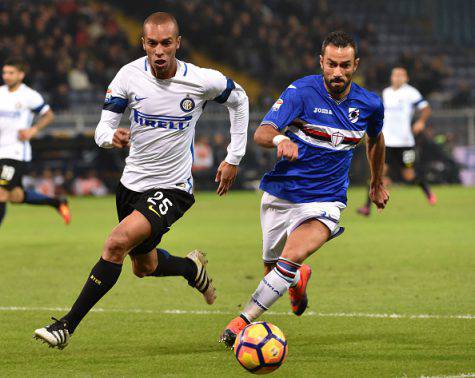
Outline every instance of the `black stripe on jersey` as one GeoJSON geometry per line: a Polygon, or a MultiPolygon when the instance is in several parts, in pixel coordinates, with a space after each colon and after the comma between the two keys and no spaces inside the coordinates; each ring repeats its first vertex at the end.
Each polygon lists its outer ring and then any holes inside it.
{"type": "Polygon", "coordinates": [[[227,80],[226,89],[218,96],[213,99],[213,101],[215,101],[221,104],[225,103],[228,99],[233,89],[235,89],[235,84],[233,80],[228,78],[227,80]]]}

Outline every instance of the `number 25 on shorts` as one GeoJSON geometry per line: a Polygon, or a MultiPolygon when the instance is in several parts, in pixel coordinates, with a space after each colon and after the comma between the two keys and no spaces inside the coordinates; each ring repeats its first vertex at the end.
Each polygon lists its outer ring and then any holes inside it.
{"type": "Polygon", "coordinates": [[[158,216],[165,215],[167,214],[169,207],[169,206],[173,206],[173,204],[168,198],[164,198],[164,196],[162,192],[158,191],[154,193],[154,196],[148,198],[147,202],[151,204],[147,207],[158,216]],[[159,210],[160,214],[157,212],[156,207],[158,207],[158,212],[159,210]]]}

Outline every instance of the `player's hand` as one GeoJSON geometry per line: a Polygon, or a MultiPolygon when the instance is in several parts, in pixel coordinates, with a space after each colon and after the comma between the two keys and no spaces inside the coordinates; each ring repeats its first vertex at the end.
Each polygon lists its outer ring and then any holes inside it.
{"type": "Polygon", "coordinates": [[[32,127],[28,129],[23,129],[19,130],[18,135],[18,139],[21,141],[28,141],[32,139],[33,137],[37,135],[38,131],[39,130],[35,127],[32,127]]]}
{"type": "Polygon", "coordinates": [[[384,209],[386,207],[387,203],[389,200],[389,193],[382,183],[378,183],[380,184],[370,184],[370,189],[369,194],[370,198],[380,211],[384,209]]]}
{"type": "Polygon", "coordinates": [[[128,146],[130,146],[130,132],[128,129],[122,128],[118,128],[115,132],[113,136],[112,143],[113,146],[117,148],[124,148],[128,146]]]}
{"type": "Polygon", "coordinates": [[[216,192],[220,196],[224,195],[228,192],[234,181],[237,175],[238,170],[238,166],[230,164],[225,161],[222,161],[218,168],[215,180],[216,182],[220,182],[216,192]]]}
{"type": "Polygon", "coordinates": [[[417,135],[421,133],[425,128],[425,124],[423,121],[419,120],[413,124],[412,128],[414,135],[417,135]]]}
{"type": "Polygon", "coordinates": [[[293,142],[287,139],[285,139],[280,142],[277,147],[277,156],[279,159],[283,157],[284,158],[290,161],[294,161],[297,160],[298,156],[298,146],[293,142]]]}

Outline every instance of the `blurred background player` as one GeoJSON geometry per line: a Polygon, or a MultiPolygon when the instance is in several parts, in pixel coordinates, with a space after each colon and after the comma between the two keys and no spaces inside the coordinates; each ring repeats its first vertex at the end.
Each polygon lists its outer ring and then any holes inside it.
{"type": "Polygon", "coordinates": [[[354,148],[366,133],[368,137],[367,154],[371,173],[370,196],[379,209],[384,209],[389,198],[383,184],[384,149],[383,126],[383,106],[380,97],[351,82],[359,63],[356,44],[348,33],[337,31],[329,34],[322,44],[320,63],[324,75],[313,75],[302,78],[289,85],[264,118],[254,135],[255,142],[265,148],[277,148],[278,161],[272,171],[264,175],[260,187],[264,192],[261,203],[261,219],[265,275],[240,316],[232,320],[226,327],[220,339],[229,347],[233,346],[236,336],[245,326],[258,318],[289,290],[292,309],[296,315],[301,316],[307,307],[306,287],[311,275],[311,268],[302,263],[329,240],[341,234],[344,229],[339,226],[340,215],[346,206],[349,181],[348,174],[354,148]]]}
{"type": "MultiPolygon", "coordinates": [[[[428,103],[417,89],[408,84],[408,74],[405,68],[397,66],[392,69],[391,76],[391,86],[384,89],[382,95],[385,109],[383,130],[386,148],[385,182],[388,186],[393,178],[395,180],[401,178],[406,184],[416,184],[420,186],[431,206],[436,203],[436,197],[422,176],[417,177],[415,168],[416,156],[416,142],[415,137],[419,136],[424,131],[426,123],[431,113],[431,109],[428,103]],[[413,116],[417,110],[417,120],[412,124],[413,116]]],[[[358,209],[358,213],[366,216],[370,215],[371,207],[371,200],[368,195],[366,204],[358,209]]]]}
{"type": "Polygon", "coordinates": [[[95,136],[96,142],[102,148],[122,148],[132,146],[116,193],[116,205],[120,223],[111,232],[105,243],[100,260],[93,268],[80,294],[68,314],[50,325],[35,331],[35,337],[54,347],[62,349],[67,346],[70,336],[87,313],[117,283],[125,256],[130,255],[134,274],[141,278],[147,276],[182,276],[201,293],[208,304],[213,304],[215,300],[215,290],[206,271],[206,261],[202,253],[196,250],[191,252],[184,258],[170,255],[167,251],[156,247],[169,229],[194,203],[192,169],[195,126],[208,100],[225,105],[229,111],[231,127],[231,142],[228,147],[226,156],[219,166],[215,179],[218,183],[217,194],[221,196],[228,192],[237,174],[238,166],[245,153],[249,115],[248,98],[243,89],[218,71],[202,68],[176,59],[175,54],[181,42],[177,20],[170,13],[156,12],[149,16],[143,24],[142,46],[147,55],[132,62],[121,68],[107,90],[106,99],[95,136]],[[130,129],[118,128],[122,115],[128,106],[131,110],[130,129]]]}
{"type": "Polygon", "coordinates": [[[10,59],[4,62],[2,73],[2,77],[5,84],[0,87],[0,226],[6,213],[6,203],[25,203],[35,205],[46,205],[55,208],[68,225],[70,221],[70,212],[66,199],[50,197],[31,189],[24,190],[22,186],[22,179],[28,163],[32,158],[31,146],[29,141],[37,135],[39,131],[51,123],[54,118],[53,112],[40,94],[23,83],[25,76],[25,68],[24,63],[17,59],[10,59]],[[39,116],[37,121],[32,125],[35,115],[39,116]]]}

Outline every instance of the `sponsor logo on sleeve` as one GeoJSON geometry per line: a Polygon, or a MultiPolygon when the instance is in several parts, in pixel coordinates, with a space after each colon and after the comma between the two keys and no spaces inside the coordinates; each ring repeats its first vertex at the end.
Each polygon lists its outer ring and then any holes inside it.
{"type": "Polygon", "coordinates": [[[283,104],[283,100],[279,98],[274,104],[272,107],[273,112],[274,111],[278,111],[282,104],[283,104]]]}
{"type": "Polygon", "coordinates": [[[108,88],[106,92],[106,94],[105,101],[107,102],[111,100],[112,96],[112,89],[108,88]]]}

